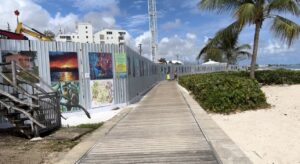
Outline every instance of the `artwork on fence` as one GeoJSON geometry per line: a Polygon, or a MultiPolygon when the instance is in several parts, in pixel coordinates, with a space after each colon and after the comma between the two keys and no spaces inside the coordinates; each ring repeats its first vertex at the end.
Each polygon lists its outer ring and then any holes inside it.
{"type": "Polygon", "coordinates": [[[96,80],[90,82],[91,90],[92,104],[92,108],[109,105],[113,104],[113,80],[96,80]]]}
{"type": "Polygon", "coordinates": [[[112,58],[112,54],[110,53],[98,53],[90,52],[89,54],[89,58],[90,76],[91,80],[108,79],[112,79],[113,77],[113,71],[112,58]]]}
{"type": "Polygon", "coordinates": [[[52,87],[54,90],[59,92],[62,96],[60,101],[61,105],[60,104],[61,112],[77,111],[81,108],[79,104],[79,89],[80,91],[79,82],[77,81],[62,81],[60,82],[52,82],[52,87]]]}
{"type": "MultiPolygon", "coordinates": [[[[12,61],[14,61],[19,65],[31,73],[35,74],[35,75],[39,76],[38,64],[37,57],[37,52],[35,51],[2,51],[2,62],[4,63],[8,63],[12,61]]],[[[24,79],[33,82],[38,82],[38,80],[30,78],[27,73],[21,72],[18,74],[24,79]]],[[[9,65],[5,67],[2,68],[6,70],[2,70],[4,71],[10,71],[11,69],[11,65],[9,65]]],[[[11,76],[11,74],[8,74],[6,75],[11,76]]]]}
{"type": "Polygon", "coordinates": [[[116,74],[118,78],[126,78],[127,76],[127,66],[126,57],[126,53],[116,53],[115,56],[115,66],[116,74]]]}
{"type": "Polygon", "coordinates": [[[49,52],[50,66],[50,70],[51,80],[52,82],[63,81],[72,81],[79,80],[78,63],[77,53],[75,52],[61,52],[57,51],[55,52],[49,52]]]}

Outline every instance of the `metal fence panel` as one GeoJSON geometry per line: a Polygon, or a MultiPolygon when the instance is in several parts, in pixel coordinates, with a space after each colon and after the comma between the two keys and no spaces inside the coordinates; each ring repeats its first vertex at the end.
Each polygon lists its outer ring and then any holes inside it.
{"type": "MultiPolygon", "coordinates": [[[[81,105],[88,109],[91,109],[91,105],[92,99],[91,95],[90,82],[89,53],[94,52],[99,53],[103,52],[112,54],[113,72],[113,86],[114,94],[113,92],[114,104],[122,104],[126,103],[128,104],[143,94],[158,82],[165,79],[168,71],[173,79],[175,71],[179,77],[180,76],[188,74],[207,73],[209,72],[245,70],[247,69],[247,67],[237,66],[226,66],[226,64],[214,65],[171,65],[154,63],[148,59],[140,55],[135,51],[128,47],[123,45],[97,44],[90,43],[52,42],[39,41],[19,40],[0,40],[0,59],[2,62],[2,51],[35,51],[37,54],[39,70],[39,76],[49,84],[51,84],[50,73],[49,51],[76,52],[78,57],[79,73],[80,93],[79,97],[81,105]],[[120,78],[116,76],[115,57],[116,53],[126,53],[127,65],[127,78],[120,78]]],[[[0,115],[0,124],[6,121],[0,115]]]]}

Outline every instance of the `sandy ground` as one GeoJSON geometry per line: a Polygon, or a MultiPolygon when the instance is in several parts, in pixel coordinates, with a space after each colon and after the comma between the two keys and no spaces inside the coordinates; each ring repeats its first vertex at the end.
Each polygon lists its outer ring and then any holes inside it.
{"type": "Polygon", "coordinates": [[[227,116],[212,114],[211,116],[219,125],[239,146],[255,164],[300,164],[300,85],[294,85],[292,86],[267,86],[262,88],[266,95],[268,100],[268,103],[272,105],[271,109],[244,112],[227,116]]]}
{"type": "Polygon", "coordinates": [[[64,127],[71,126],[76,126],[80,124],[88,124],[104,122],[112,118],[117,114],[123,110],[125,106],[125,104],[121,104],[121,105],[114,106],[110,106],[92,109],[88,110],[91,116],[90,120],[85,114],[83,111],[73,112],[67,113],[63,113],[62,115],[67,119],[62,119],[62,124],[64,127]],[[117,110],[115,109],[118,108],[117,110]]]}

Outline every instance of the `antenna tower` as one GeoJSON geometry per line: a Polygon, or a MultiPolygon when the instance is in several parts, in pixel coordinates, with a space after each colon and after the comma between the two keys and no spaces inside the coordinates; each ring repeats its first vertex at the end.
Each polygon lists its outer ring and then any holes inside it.
{"type": "Polygon", "coordinates": [[[151,48],[152,61],[155,62],[157,57],[157,25],[157,19],[156,4],[156,0],[148,0],[148,5],[149,21],[149,26],[151,34],[151,40],[150,44],[151,48]]]}

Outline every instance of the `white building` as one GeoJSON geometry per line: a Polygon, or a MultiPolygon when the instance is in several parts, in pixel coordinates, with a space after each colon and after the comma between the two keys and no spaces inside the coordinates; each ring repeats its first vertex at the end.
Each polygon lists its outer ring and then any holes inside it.
{"type": "Polygon", "coordinates": [[[91,24],[89,23],[78,23],[76,26],[76,33],[64,34],[60,34],[56,37],[56,41],[67,42],[73,42],[88,43],[107,44],[124,44],[125,42],[125,36],[127,32],[123,30],[107,29],[102,30],[98,32],[93,35],[93,28],[91,24]]]}
{"type": "Polygon", "coordinates": [[[94,34],[94,43],[107,44],[125,44],[125,39],[126,31],[122,30],[105,29],[103,30],[98,32],[94,34]]]}
{"type": "Polygon", "coordinates": [[[76,26],[76,33],[64,34],[60,34],[56,37],[56,41],[67,42],[72,42],[89,43],[93,43],[93,28],[91,24],[89,23],[78,23],[76,26]]]}

